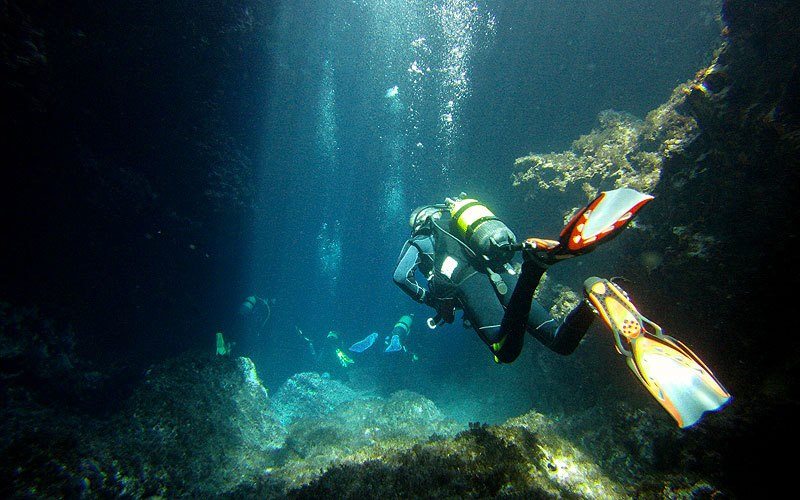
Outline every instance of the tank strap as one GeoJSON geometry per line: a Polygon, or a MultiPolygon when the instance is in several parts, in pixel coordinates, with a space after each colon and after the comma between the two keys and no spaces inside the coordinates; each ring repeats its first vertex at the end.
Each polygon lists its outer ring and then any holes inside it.
{"type": "Polygon", "coordinates": [[[463,204],[457,211],[451,215],[451,220],[455,221],[459,219],[464,212],[468,209],[472,207],[481,204],[477,201],[473,201],[463,204]]]}
{"type": "Polygon", "coordinates": [[[474,232],[479,226],[485,222],[492,220],[500,220],[497,216],[485,216],[478,219],[471,224],[470,224],[465,233],[465,238],[468,242],[474,232]]]}

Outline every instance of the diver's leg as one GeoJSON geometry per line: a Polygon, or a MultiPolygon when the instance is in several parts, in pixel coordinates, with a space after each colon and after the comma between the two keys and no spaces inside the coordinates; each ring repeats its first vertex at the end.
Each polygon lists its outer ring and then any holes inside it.
{"type": "Polygon", "coordinates": [[[499,362],[509,363],[516,359],[521,351],[524,339],[524,327],[515,335],[509,335],[501,332],[501,325],[504,320],[504,308],[498,299],[494,288],[486,275],[479,273],[475,273],[460,284],[458,288],[458,298],[466,316],[481,339],[488,345],[499,362]]]}
{"type": "MultiPolygon", "coordinates": [[[[537,301],[532,299],[535,290],[545,270],[531,261],[526,261],[511,297],[508,301],[506,316],[504,320],[508,318],[509,327],[519,324],[520,318],[524,313],[527,301],[528,307],[525,325],[529,333],[540,342],[551,350],[559,354],[565,355],[572,354],[590,326],[595,315],[592,309],[585,301],[581,301],[567,316],[560,326],[545,308],[537,301]]],[[[511,284],[514,278],[505,280],[511,284]]]]}
{"type": "MultiPolygon", "coordinates": [[[[505,344],[509,344],[507,357],[510,357],[512,362],[521,351],[524,340],[524,333],[529,323],[529,316],[535,305],[537,314],[542,307],[533,301],[533,295],[546,269],[527,259],[523,264],[519,276],[505,274],[504,279],[509,286],[514,288],[511,294],[504,297],[505,311],[501,323],[499,337],[505,339],[505,344]]],[[[504,350],[499,354],[507,354],[504,350]]],[[[506,362],[498,355],[501,361],[506,362]]]]}
{"type": "Polygon", "coordinates": [[[549,347],[556,338],[558,327],[558,323],[544,307],[537,301],[533,299],[527,321],[527,331],[535,338],[544,345],[549,347]]]}
{"type": "Polygon", "coordinates": [[[595,313],[586,301],[582,300],[567,316],[562,324],[558,328],[549,344],[545,343],[548,348],[557,353],[563,355],[568,355],[575,351],[580,342],[590,327],[595,316],[595,313]]]}
{"type": "Polygon", "coordinates": [[[540,342],[554,352],[563,355],[569,355],[575,350],[591,325],[595,315],[591,307],[583,300],[568,314],[560,326],[547,310],[537,301],[533,300],[528,317],[527,326],[528,332],[540,342]]]}

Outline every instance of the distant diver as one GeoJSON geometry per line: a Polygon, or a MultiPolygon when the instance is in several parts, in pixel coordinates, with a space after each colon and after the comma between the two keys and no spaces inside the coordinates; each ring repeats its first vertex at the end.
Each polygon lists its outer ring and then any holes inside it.
{"type": "MultiPolygon", "coordinates": [[[[406,342],[408,338],[413,320],[413,314],[408,315],[404,315],[398,320],[394,326],[390,336],[386,337],[386,347],[383,352],[388,353],[402,351],[407,351],[406,342]]],[[[349,350],[357,353],[361,353],[373,346],[378,336],[378,332],[373,333],[350,346],[349,350]]]]}
{"type": "Polygon", "coordinates": [[[295,326],[296,333],[306,344],[308,348],[308,353],[313,360],[315,369],[321,372],[330,374],[342,374],[344,370],[356,362],[344,352],[342,342],[338,332],[333,330],[327,332],[323,340],[316,346],[310,337],[303,332],[298,326],[295,326]]]}
{"type": "Polygon", "coordinates": [[[410,332],[411,327],[413,320],[413,314],[402,316],[396,323],[393,328],[391,335],[387,343],[388,344],[384,351],[388,353],[391,352],[406,351],[407,349],[406,345],[410,332]]]}
{"type": "Polygon", "coordinates": [[[260,336],[271,316],[271,303],[274,304],[275,299],[266,299],[253,295],[246,298],[239,308],[239,314],[244,317],[251,318],[253,325],[250,326],[255,332],[257,336],[260,336]]]}
{"type": "Polygon", "coordinates": [[[331,352],[335,360],[342,368],[346,368],[355,362],[344,352],[342,342],[338,332],[332,330],[327,333],[326,338],[326,342],[328,345],[326,351],[331,352]]]}
{"type": "Polygon", "coordinates": [[[597,278],[587,280],[586,297],[566,317],[561,325],[532,297],[545,271],[552,265],[572,257],[593,251],[597,246],[614,238],[653,197],[627,188],[603,192],[575,214],[561,232],[558,241],[539,238],[529,238],[519,243],[511,230],[484,205],[462,193],[459,197],[445,199],[445,203],[421,206],[412,211],[409,221],[413,233],[405,243],[394,271],[393,281],[414,300],[432,307],[437,313],[427,321],[430,329],[453,321],[456,309],[462,310],[465,320],[489,348],[497,363],[512,363],[522,351],[525,330],[551,350],[566,356],[575,350],[598,313],[615,335],[618,347],[627,342],[631,346],[629,358],[639,379],[655,395],[659,387],[669,391],[669,404],[659,400],[681,426],[692,425],[705,411],[719,409],[730,397],[706,367],[680,343],[660,334],[660,328],[645,341],[624,336],[631,326],[619,327],[617,321],[643,320],[626,298],[624,310],[631,314],[620,314],[623,302],[599,294],[597,283],[608,283],[606,290],[619,290],[615,285],[597,278]],[[523,260],[519,273],[511,263],[516,252],[522,252],[523,260]],[[652,373],[656,366],[667,371],[675,379],[669,387],[662,372],[652,373]],[[420,286],[415,277],[416,270],[426,277],[428,288],[420,286]],[[682,373],[700,368],[703,373],[682,373]],[[614,312],[603,315],[604,307],[614,312]]]}

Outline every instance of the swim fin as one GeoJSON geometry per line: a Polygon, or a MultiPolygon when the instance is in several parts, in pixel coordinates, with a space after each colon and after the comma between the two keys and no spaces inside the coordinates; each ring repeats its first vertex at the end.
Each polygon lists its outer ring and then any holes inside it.
{"type": "Polygon", "coordinates": [[[621,188],[603,192],[585,207],[575,214],[569,222],[562,230],[559,237],[559,245],[554,251],[554,255],[567,255],[572,256],[587,253],[595,249],[598,244],[608,241],[620,233],[644,205],[651,201],[654,197],[629,188],[621,188]]]}
{"type": "Polygon", "coordinates": [[[372,346],[375,342],[378,336],[378,333],[374,332],[368,336],[360,341],[355,343],[349,347],[350,351],[359,353],[363,352],[372,346]]]}
{"type": "Polygon", "coordinates": [[[678,340],[663,334],[660,327],[640,314],[619,286],[605,279],[591,277],[584,282],[585,295],[614,335],[617,351],[626,356],[627,364],[640,381],[676,421],[681,428],[687,428],[698,422],[706,412],[720,410],[732,397],[705,364],[686,346],[678,340]],[[647,330],[645,326],[652,328],[652,332],[647,330]]]}
{"type": "Polygon", "coordinates": [[[644,205],[655,197],[629,188],[621,188],[603,192],[590,203],[575,214],[561,231],[558,241],[538,238],[530,238],[518,243],[504,245],[500,247],[512,251],[526,250],[528,256],[546,267],[565,259],[590,252],[601,243],[608,241],[620,233],[644,205]]]}
{"type": "Polygon", "coordinates": [[[392,335],[389,345],[386,348],[384,352],[395,352],[399,351],[403,349],[400,339],[399,335],[394,334],[396,335],[392,335]]]}

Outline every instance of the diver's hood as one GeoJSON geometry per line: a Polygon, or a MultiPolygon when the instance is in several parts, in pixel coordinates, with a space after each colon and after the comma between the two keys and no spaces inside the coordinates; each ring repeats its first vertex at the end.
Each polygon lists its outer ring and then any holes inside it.
{"type": "Polygon", "coordinates": [[[409,224],[412,228],[412,232],[416,233],[421,227],[430,217],[435,217],[438,213],[441,217],[441,214],[443,207],[439,205],[424,205],[414,209],[409,218],[409,224]]]}

